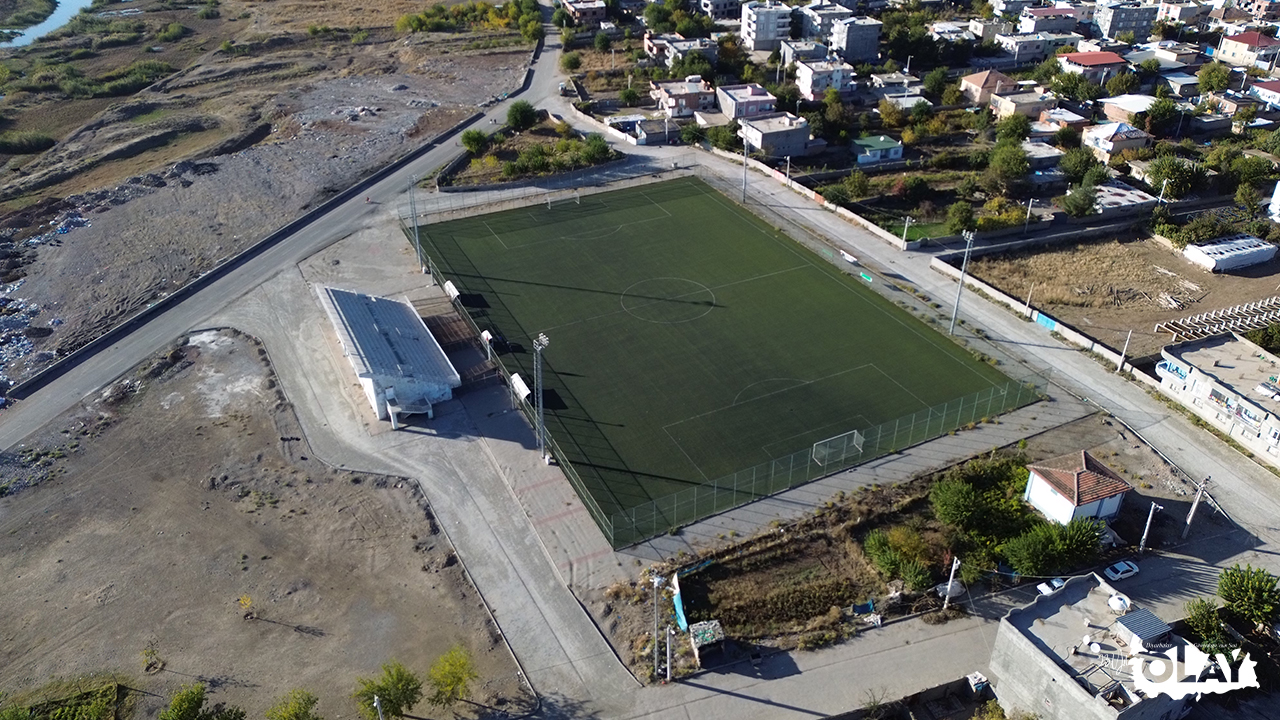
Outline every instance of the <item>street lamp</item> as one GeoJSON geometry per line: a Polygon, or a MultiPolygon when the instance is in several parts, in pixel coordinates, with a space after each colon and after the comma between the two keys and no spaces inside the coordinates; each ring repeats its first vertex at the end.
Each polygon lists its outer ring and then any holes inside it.
{"type": "Polygon", "coordinates": [[[536,403],[536,416],[537,426],[536,431],[539,450],[544,461],[549,464],[549,454],[546,447],[546,435],[544,413],[543,362],[543,352],[549,344],[549,340],[545,334],[540,333],[533,341],[535,355],[534,360],[536,403]]]}
{"type": "Polygon", "coordinates": [[[1164,204],[1164,197],[1166,188],[1170,178],[1165,178],[1162,182],[1160,194],[1158,200],[1158,204],[1164,204]]]}
{"type": "Polygon", "coordinates": [[[949,329],[949,335],[954,335],[954,331],[966,276],[967,272],[967,267],[975,235],[973,230],[966,230],[962,233],[966,240],[966,247],[963,260],[960,279],[958,287],[949,329]]]}

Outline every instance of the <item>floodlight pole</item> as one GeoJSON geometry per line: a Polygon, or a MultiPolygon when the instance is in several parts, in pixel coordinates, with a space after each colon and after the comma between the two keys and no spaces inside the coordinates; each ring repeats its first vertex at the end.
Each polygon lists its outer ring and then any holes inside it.
{"type": "Polygon", "coordinates": [[[658,675],[659,668],[658,651],[658,621],[659,617],[658,608],[658,590],[663,581],[662,576],[655,574],[651,579],[653,586],[653,605],[654,611],[653,618],[654,622],[653,629],[653,677],[656,682],[658,675]]]}
{"type": "Polygon", "coordinates": [[[942,609],[945,611],[949,604],[950,595],[954,581],[956,571],[959,567],[961,563],[958,557],[953,559],[950,575],[944,599],[944,604],[942,609]]]}
{"type": "Polygon", "coordinates": [[[967,242],[962,265],[961,273],[949,329],[949,335],[954,335],[954,330],[956,323],[967,271],[967,267],[975,235],[973,230],[966,230],[962,233],[967,242]]]}
{"type": "Polygon", "coordinates": [[[1030,303],[1034,289],[1035,282],[1033,282],[1030,287],[1024,309],[1024,314],[1030,316],[1030,303]]]}
{"type": "Polygon", "coordinates": [[[1127,356],[1127,351],[1132,335],[1132,329],[1130,329],[1127,336],[1120,358],[1116,373],[1122,372],[1126,356],[1127,356]]]}
{"type": "Polygon", "coordinates": [[[673,651],[672,644],[672,640],[674,636],[674,631],[669,623],[666,629],[666,681],[670,683],[672,674],[672,657],[673,651]]]}
{"type": "Polygon", "coordinates": [[[1195,498],[1187,516],[1184,529],[1181,538],[1185,540],[1191,528],[1191,524],[1199,504],[1200,503],[1209,483],[1211,476],[1207,476],[1203,482],[1199,484],[1195,498]]]}
{"type": "Polygon", "coordinates": [[[747,173],[748,147],[747,139],[744,131],[742,135],[743,147],[743,157],[742,161],[743,165],[741,196],[742,205],[746,203],[747,173]]]}
{"type": "Polygon", "coordinates": [[[535,370],[537,434],[538,448],[544,462],[549,463],[549,456],[546,446],[546,438],[543,390],[543,352],[549,343],[547,336],[540,333],[533,341],[535,355],[534,360],[535,370]]]}
{"type": "Polygon", "coordinates": [[[1157,510],[1163,510],[1163,507],[1153,501],[1150,507],[1148,517],[1144,528],[1144,532],[1141,539],[1138,553],[1142,555],[1145,551],[1150,528],[1154,515],[1157,510]]]}
{"type": "Polygon", "coordinates": [[[420,267],[420,271],[426,275],[426,266],[423,260],[419,229],[419,220],[416,208],[415,187],[416,185],[417,175],[411,177],[409,186],[410,206],[411,213],[414,230],[414,241],[416,254],[420,267]]]}
{"type": "Polygon", "coordinates": [[[907,236],[910,224],[911,224],[915,221],[910,216],[906,216],[904,220],[904,227],[902,239],[904,246],[907,241],[907,236]]]}

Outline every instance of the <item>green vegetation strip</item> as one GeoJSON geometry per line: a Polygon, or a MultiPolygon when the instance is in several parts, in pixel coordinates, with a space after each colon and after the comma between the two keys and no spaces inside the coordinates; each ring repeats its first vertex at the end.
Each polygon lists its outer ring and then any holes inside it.
{"type": "Polygon", "coordinates": [[[516,348],[501,361],[532,384],[533,338],[545,332],[552,342],[545,355],[547,425],[567,472],[608,537],[619,547],[780,489],[838,470],[807,461],[813,443],[856,429],[868,431],[868,452],[887,453],[1036,398],[890,303],[857,278],[845,274],[695,179],[683,179],[581,198],[581,202],[531,207],[424,227],[425,251],[457,286],[479,327],[502,333],[516,348]],[[751,473],[750,487],[740,478],[725,486],[724,476],[744,469],[751,473]],[[691,503],[678,499],[688,491],[702,494],[691,503]],[[916,420],[900,423],[894,419],[918,412],[916,420]],[[773,470],[754,470],[780,463],[791,466],[773,470]]]}

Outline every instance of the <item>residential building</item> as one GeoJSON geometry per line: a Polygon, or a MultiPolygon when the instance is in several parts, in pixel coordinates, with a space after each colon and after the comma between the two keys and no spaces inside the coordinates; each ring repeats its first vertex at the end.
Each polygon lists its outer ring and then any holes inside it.
{"type": "Polygon", "coordinates": [[[1163,20],[1169,23],[1179,23],[1191,25],[1196,24],[1198,20],[1212,9],[1212,5],[1199,3],[1193,0],[1189,2],[1161,2],[1157,14],[1157,20],[1163,20]]]}
{"type": "Polygon", "coordinates": [[[1090,125],[1090,121],[1082,116],[1064,108],[1054,108],[1041,111],[1038,119],[1032,122],[1031,131],[1031,138],[1044,138],[1056,134],[1059,130],[1069,127],[1079,132],[1090,125]]]}
{"type": "Polygon", "coordinates": [[[1016,114],[1024,115],[1030,118],[1037,118],[1043,111],[1057,107],[1057,97],[1053,94],[1034,90],[1022,92],[1015,91],[1004,94],[991,94],[989,100],[989,106],[997,119],[1003,119],[1016,114]]]}
{"type": "Polygon", "coordinates": [[[934,40],[951,43],[965,41],[973,41],[976,37],[969,31],[967,22],[949,21],[938,21],[929,25],[930,35],[934,40]]]}
{"type": "Polygon", "coordinates": [[[884,135],[874,137],[857,138],[851,141],[851,149],[856,155],[858,165],[870,164],[902,159],[903,145],[901,141],[884,135]]]}
{"type": "Polygon", "coordinates": [[[815,0],[799,10],[802,24],[802,38],[826,41],[830,36],[833,24],[837,21],[853,17],[855,12],[828,0],[815,0]]]}
{"type": "Polygon", "coordinates": [[[959,85],[961,91],[971,104],[978,105],[986,105],[992,94],[1011,89],[1017,86],[1017,81],[1010,77],[996,70],[989,70],[962,77],[959,85]]]}
{"type": "Polygon", "coordinates": [[[1207,102],[1210,107],[1216,107],[1217,112],[1229,115],[1233,115],[1245,107],[1253,107],[1258,110],[1262,109],[1262,102],[1251,94],[1243,94],[1233,91],[1203,93],[1202,101],[1207,102]]]}
{"type": "Polygon", "coordinates": [[[1207,16],[1202,16],[1199,24],[1201,28],[1210,31],[1221,30],[1227,35],[1242,33],[1249,29],[1249,24],[1255,21],[1253,16],[1248,13],[1233,6],[1222,5],[1210,11],[1207,16]]]}
{"type": "Polygon", "coordinates": [[[1107,79],[1128,68],[1128,63],[1124,58],[1113,52],[1075,52],[1057,56],[1060,65],[1064,71],[1082,74],[1088,80],[1094,83],[1103,84],[1107,79]]]}
{"type": "Polygon", "coordinates": [[[1023,713],[1047,720],[1168,720],[1184,716],[1194,701],[1194,692],[1174,699],[1167,693],[1140,693],[1134,683],[1134,659],[1141,661],[1140,653],[1154,653],[1170,647],[1182,655],[1186,642],[1146,608],[1135,608],[1131,601],[1095,573],[1070,577],[1060,589],[1011,610],[1001,619],[992,648],[990,663],[998,702],[1007,714],[1023,713]]]}
{"type": "Polygon", "coordinates": [[[994,41],[996,35],[1003,34],[1010,34],[1014,32],[1014,24],[1008,21],[1000,19],[971,18],[969,22],[969,30],[974,36],[977,43],[994,41]]]}
{"type": "Polygon", "coordinates": [[[911,88],[906,92],[895,91],[889,92],[885,92],[881,97],[882,101],[887,101],[897,106],[906,112],[911,112],[918,104],[923,103],[926,107],[933,108],[934,104],[918,92],[919,88],[911,88]]]}
{"type": "Polygon", "coordinates": [[[734,119],[775,112],[776,98],[758,83],[727,86],[721,86],[716,89],[716,97],[721,112],[730,119],[734,119]]]}
{"type": "Polygon", "coordinates": [[[1035,8],[1029,7],[1024,9],[1019,17],[1018,32],[1024,34],[1043,32],[1074,32],[1078,23],[1074,9],[1051,7],[1035,8]]]}
{"type": "Polygon", "coordinates": [[[1133,488],[1114,471],[1086,451],[1079,451],[1026,466],[1030,474],[1023,498],[1049,520],[1064,525],[1076,519],[1086,518],[1109,520],[1119,514],[1126,493],[1133,488]]]}
{"type": "Polygon", "coordinates": [[[715,19],[737,19],[741,17],[741,7],[743,0],[698,0],[698,9],[703,13],[715,19]]]}
{"type": "Polygon", "coordinates": [[[685,38],[677,33],[657,35],[647,32],[643,39],[643,47],[646,55],[660,62],[669,68],[692,54],[700,54],[714,66],[718,58],[718,43],[706,38],[685,38]]]}
{"type": "Polygon", "coordinates": [[[811,150],[825,145],[824,141],[813,141],[807,119],[788,113],[774,113],[739,120],[740,128],[739,132],[749,152],[759,151],[771,157],[795,156],[803,156],[811,150]]]}
{"type": "Polygon", "coordinates": [[[1041,61],[1054,55],[1059,48],[1078,43],[1083,37],[1075,33],[1035,33],[1033,34],[1000,34],[996,36],[994,42],[1013,56],[1016,63],[1023,64],[1041,61]]]}
{"type": "Polygon", "coordinates": [[[1237,334],[1231,333],[1174,344],[1161,349],[1162,360],[1155,367],[1161,391],[1271,465],[1280,466],[1280,392],[1273,378],[1280,376],[1280,359],[1237,334]]]}
{"type": "Polygon", "coordinates": [[[991,4],[993,9],[996,14],[1001,16],[1016,17],[1021,14],[1022,10],[1035,4],[1035,0],[993,0],[991,4]]]}
{"type": "Polygon", "coordinates": [[[1243,65],[1253,67],[1269,67],[1280,55],[1280,41],[1252,30],[1246,32],[1224,37],[1214,55],[1215,59],[1234,65],[1243,65]]]}
{"type": "Polygon", "coordinates": [[[834,88],[843,95],[852,92],[855,88],[855,75],[853,67],[847,63],[840,61],[825,60],[821,61],[802,61],[797,64],[796,83],[803,98],[811,101],[823,99],[828,88],[834,88]]]}
{"type": "Polygon", "coordinates": [[[658,107],[669,118],[693,116],[696,111],[714,109],[716,105],[716,94],[713,87],[699,76],[693,75],[684,79],[670,80],[650,80],[650,97],[656,101],[658,107]]]}
{"type": "Polygon", "coordinates": [[[1058,8],[1068,8],[1074,11],[1077,22],[1087,26],[1091,25],[1095,16],[1097,3],[1090,1],[1068,0],[1057,0],[1052,4],[1058,8]]]}
{"type": "Polygon", "coordinates": [[[917,77],[901,72],[893,72],[891,73],[882,73],[870,75],[873,87],[878,88],[906,88],[918,86],[922,84],[921,80],[917,77]]]}
{"type": "Polygon", "coordinates": [[[635,136],[637,140],[637,145],[657,145],[666,144],[679,137],[680,126],[676,123],[664,118],[663,120],[641,120],[635,124],[635,136]]]}
{"type": "Polygon", "coordinates": [[[1026,156],[1030,170],[1045,170],[1057,166],[1065,152],[1048,143],[1029,139],[1022,142],[1021,146],[1026,156]]]}
{"type": "Polygon", "coordinates": [[[1199,48],[1186,44],[1168,41],[1135,46],[1135,50],[1120,53],[1134,69],[1146,62],[1154,60],[1159,64],[1159,73],[1176,72],[1196,72],[1203,63],[1199,48]]]}
{"type": "Polygon", "coordinates": [[[1113,180],[1094,187],[1096,197],[1095,208],[1098,215],[1103,217],[1130,216],[1147,212],[1156,206],[1158,198],[1150,194],[1118,181],[1113,180]]]}
{"type": "Polygon", "coordinates": [[[830,33],[830,43],[832,51],[849,63],[875,62],[879,57],[879,38],[882,26],[881,21],[868,17],[858,16],[835,21],[830,33]]]}
{"type": "Polygon", "coordinates": [[[1159,5],[1134,1],[1123,1],[1107,4],[1100,4],[1095,12],[1094,25],[1102,36],[1116,40],[1121,33],[1131,32],[1137,40],[1144,41],[1149,37],[1159,11],[1159,5]]]}
{"type": "Polygon", "coordinates": [[[1275,0],[1235,0],[1235,7],[1243,11],[1248,13],[1258,20],[1273,20],[1280,19],[1280,3],[1275,0]]]}
{"type": "Polygon", "coordinates": [[[1106,118],[1115,122],[1128,122],[1131,116],[1149,110],[1151,106],[1156,100],[1155,96],[1135,94],[1128,94],[1112,97],[1101,100],[1103,112],[1106,118]]]}
{"type": "Polygon", "coordinates": [[[1183,72],[1163,74],[1158,81],[1168,86],[1174,95],[1183,98],[1188,98],[1193,97],[1199,94],[1198,76],[1183,72]]]}
{"type": "Polygon", "coordinates": [[[792,8],[784,3],[773,0],[753,0],[742,5],[741,16],[741,33],[745,46],[753,50],[772,50],[779,49],[781,42],[790,38],[792,8]]]}
{"type": "Polygon", "coordinates": [[[1268,262],[1274,258],[1277,252],[1277,246],[1249,234],[1238,234],[1216,239],[1208,243],[1197,245],[1189,245],[1184,248],[1183,255],[1191,262],[1210,272],[1225,272],[1268,262]]]}
{"type": "Polygon", "coordinates": [[[1089,39],[1081,40],[1077,45],[1076,50],[1079,52],[1113,52],[1121,55],[1132,50],[1132,46],[1128,44],[1113,40],[1101,37],[1096,37],[1089,39]]]}
{"type": "Polygon", "coordinates": [[[1088,127],[1082,133],[1082,146],[1088,148],[1102,163],[1109,163],[1112,157],[1118,155],[1125,150],[1145,148],[1153,141],[1151,135],[1125,122],[1111,122],[1088,127]]]}
{"type": "Polygon", "coordinates": [[[788,66],[801,60],[822,59],[828,55],[828,46],[820,42],[809,40],[784,40],[779,48],[783,65],[788,66]]]}
{"type": "Polygon", "coordinates": [[[587,27],[593,27],[598,25],[606,19],[606,6],[604,0],[564,0],[562,4],[567,13],[572,17],[576,25],[587,27]]]}
{"type": "Polygon", "coordinates": [[[1269,109],[1274,110],[1280,108],[1280,81],[1255,82],[1248,90],[1251,95],[1267,105],[1269,109]]]}

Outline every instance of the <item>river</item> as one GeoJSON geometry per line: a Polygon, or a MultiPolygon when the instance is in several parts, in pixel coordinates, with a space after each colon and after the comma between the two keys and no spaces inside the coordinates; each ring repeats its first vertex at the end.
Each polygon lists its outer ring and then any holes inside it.
{"type": "Polygon", "coordinates": [[[72,17],[82,9],[88,7],[92,0],[59,0],[54,13],[40,23],[20,31],[19,35],[10,41],[0,43],[0,48],[26,46],[41,36],[60,28],[69,22],[72,17]]]}

